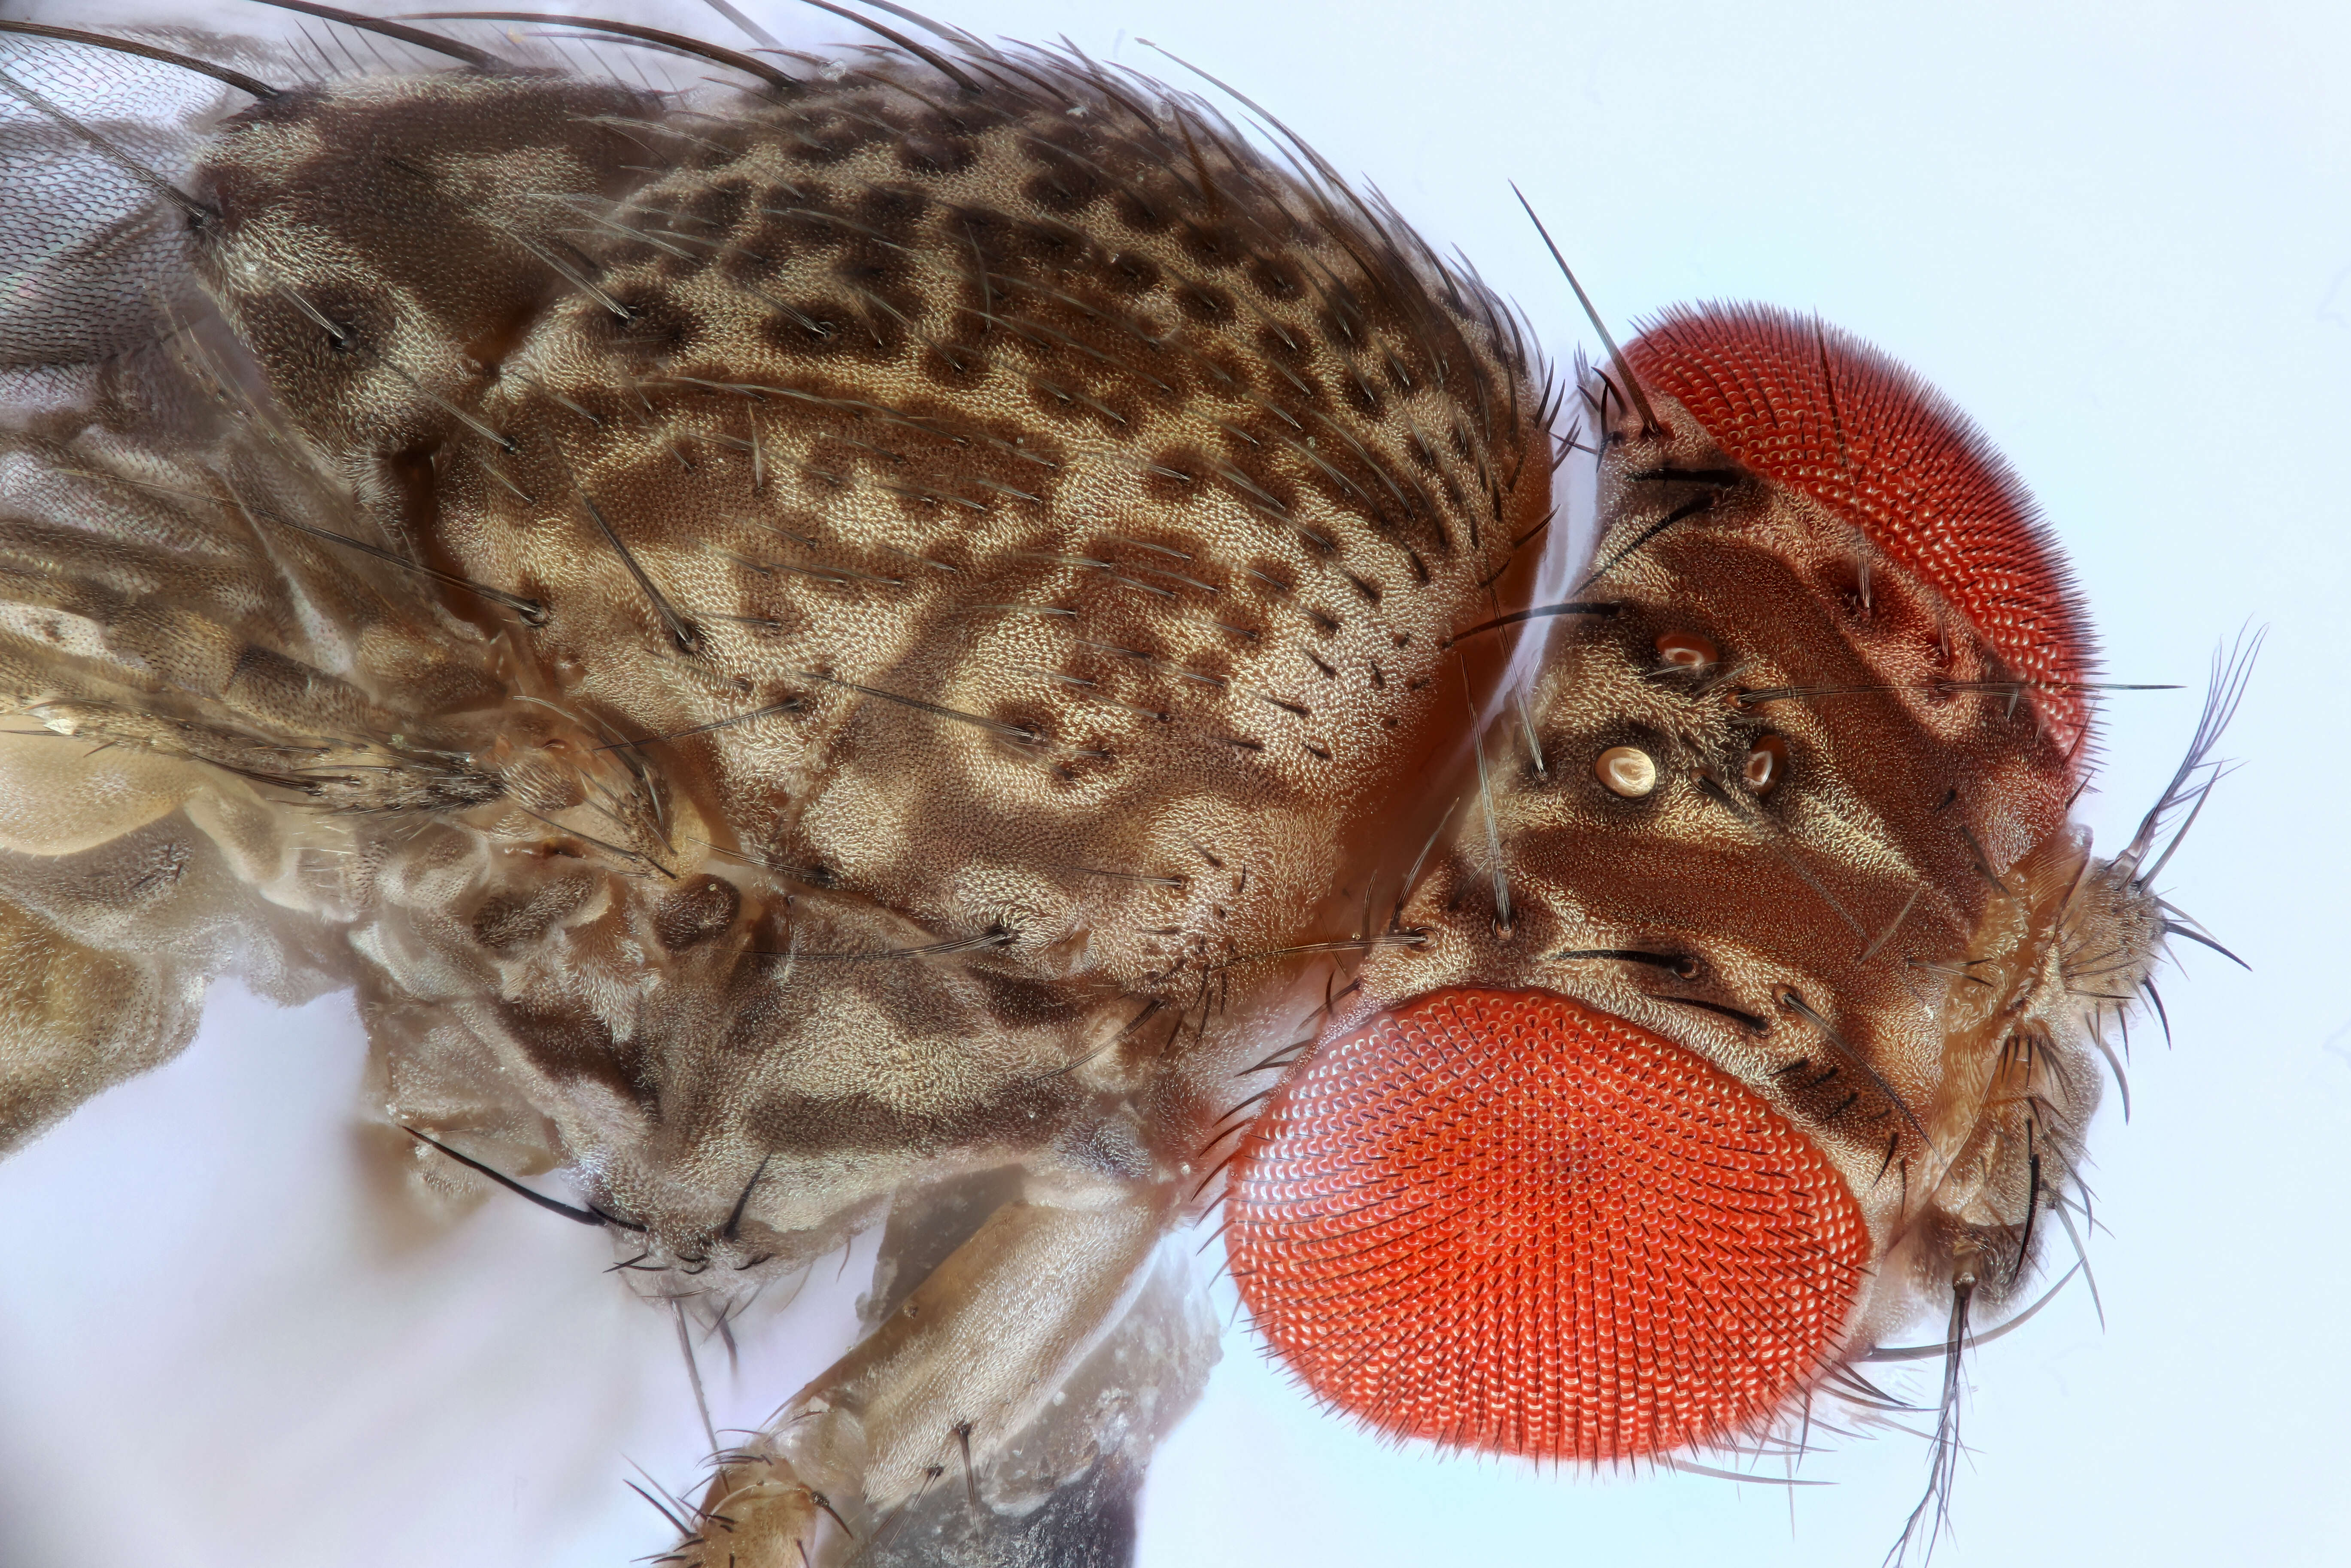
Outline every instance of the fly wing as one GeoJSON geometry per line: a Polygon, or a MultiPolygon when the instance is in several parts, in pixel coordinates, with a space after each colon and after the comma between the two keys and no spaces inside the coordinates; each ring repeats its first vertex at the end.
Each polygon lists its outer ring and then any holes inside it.
{"type": "Polygon", "coordinates": [[[21,1141],[107,1083],[167,1058],[191,1037],[207,977],[233,966],[266,992],[292,1000],[349,979],[333,926],[349,919],[348,830],[317,809],[434,812],[496,789],[433,737],[437,716],[494,695],[483,639],[440,612],[412,566],[365,539],[371,528],[302,444],[244,392],[251,368],[212,312],[189,267],[203,233],[184,191],[203,138],[237,93],[163,63],[44,39],[12,38],[5,61],[0,230],[13,284],[0,310],[0,685],[14,721],[0,740],[0,871],[11,988],[0,1141],[21,1141]]]}
{"type": "Polygon", "coordinates": [[[0,43],[0,66],[12,85],[0,90],[0,258],[12,285],[0,307],[0,360],[15,372],[88,363],[153,342],[167,311],[195,300],[185,214],[158,195],[155,181],[185,181],[203,141],[204,123],[246,100],[225,85],[162,63],[45,39],[17,37],[0,43]],[[68,124],[26,98],[29,91],[73,120],[68,124]]]}

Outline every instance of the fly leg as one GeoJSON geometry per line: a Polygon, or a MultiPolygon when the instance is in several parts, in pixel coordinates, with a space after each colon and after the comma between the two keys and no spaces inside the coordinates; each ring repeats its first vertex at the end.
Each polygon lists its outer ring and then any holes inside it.
{"type": "Polygon", "coordinates": [[[1155,1191],[1080,1207],[1024,1201],[1003,1206],[849,1354],[787,1403],[766,1431],[726,1455],[701,1506],[702,1529],[671,1560],[714,1568],[819,1568],[885,1560],[893,1521],[938,1487],[979,1502],[977,1479],[1022,1435],[1134,1300],[1168,1218],[1169,1202],[1155,1191]]]}

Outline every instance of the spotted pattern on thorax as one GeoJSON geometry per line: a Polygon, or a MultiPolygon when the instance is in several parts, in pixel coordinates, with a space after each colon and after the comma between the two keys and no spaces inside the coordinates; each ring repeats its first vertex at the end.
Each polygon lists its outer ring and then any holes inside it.
{"type": "Polygon", "coordinates": [[[1393,901],[1499,672],[1499,644],[1452,649],[1456,630],[1523,601],[1550,517],[1552,404],[1514,319],[1387,214],[1321,174],[1282,170],[1198,104],[1067,59],[1003,54],[978,62],[967,94],[906,66],[820,73],[787,93],[677,107],[607,84],[456,75],[309,89],[235,116],[203,171],[222,218],[199,256],[207,284],[289,419],[359,499],[370,532],[435,571],[507,698],[410,727],[492,797],[389,844],[365,894],[385,1072],[400,1103],[443,1124],[509,1127],[514,1163],[563,1157],[692,1258],[720,1230],[743,1259],[801,1256],[905,1179],[1015,1157],[1123,1182],[1188,1155],[1220,1071],[1173,1072],[1208,1034],[1294,1030],[1295,951],[1364,935],[1374,883],[1393,901]]]}
{"type": "Polygon", "coordinates": [[[856,72],[733,116],[669,115],[566,83],[507,116],[519,144],[388,154],[347,121],[419,143],[479,82],[381,106],[360,89],[238,132],[214,159],[231,235],[212,263],[248,337],[309,336],[311,352],[270,361],[287,403],[339,443],[373,454],[369,480],[410,535],[461,573],[546,606],[522,655],[538,681],[639,748],[717,843],[876,900],[945,941],[998,936],[1042,973],[1099,972],[1137,988],[1287,940],[1372,835],[1393,831],[1385,803],[1468,699],[1443,640],[1489,601],[1516,543],[1544,521],[1548,477],[1525,350],[1494,303],[1354,198],[1285,178],[1195,106],[1134,99],[1108,78],[1062,69],[999,77],[981,97],[942,101],[897,74],[856,72]],[[276,245],[350,166],[429,193],[348,256],[276,245]]]}

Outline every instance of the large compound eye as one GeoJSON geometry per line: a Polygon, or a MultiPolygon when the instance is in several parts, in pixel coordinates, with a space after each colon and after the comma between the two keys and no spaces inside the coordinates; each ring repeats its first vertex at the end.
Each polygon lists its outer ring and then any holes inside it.
{"type": "Polygon", "coordinates": [[[2072,580],[2021,482],[1970,422],[1916,374],[1865,343],[1811,319],[1764,307],[1702,307],[1674,309],[1627,349],[1640,381],[1677,398],[1721,448],[1739,463],[1836,511],[1858,526],[1873,546],[1942,592],[2032,687],[2032,700],[2062,752],[2077,757],[2091,711],[2081,684],[2091,679],[2095,652],[2072,580]]]}
{"type": "Polygon", "coordinates": [[[1260,1330],[1318,1396],[1387,1434],[1542,1458],[1606,1461],[1655,1454],[1748,1433],[1770,1419],[1838,1346],[1872,1250],[1863,1217],[1842,1176],[1807,1138],[1753,1092],[1688,1051],[1617,1019],[1551,994],[1453,988],[1426,994],[1319,1051],[1274,1097],[1248,1136],[1228,1183],[1227,1235],[1234,1275],[1260,1330]]]}

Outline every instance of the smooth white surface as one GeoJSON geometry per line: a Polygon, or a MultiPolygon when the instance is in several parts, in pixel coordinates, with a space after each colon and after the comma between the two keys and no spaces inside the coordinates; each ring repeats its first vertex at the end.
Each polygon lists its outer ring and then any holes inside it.
{"type": "MultiPolygon", "coordinates": [[[[2168,773],[2193,727],[2210,650],[2250,620],[2273,632],[2227,754],[2244,759],[2167,874],[2171,894],[2255,966],[2250,977],[2197,948],[2162,982],[2179,1045],[2137,1030],[2131,1125],[2113,1095],[2094,1141],[2105,1333],[2078,1285],[2024,1330],[1971,1360],[1965,1464],[1940,1563],[2330,1564],[2351,1561],[2351,1521],[2335,1457],[2351,1382],[2337,1330],[2351,1281],[2335,1178],[2351,1115],[2351,995],[2343,991],[2346,587],[2345,434],[2351,431],[2351,27],[2335,6],[1433,4],[1035,4],[943,8],[945,18],[994,35],[1055,37],[1173,78],[1147,37],[1246,90],[1521,303],[1562,359],[1588,336],[1508,188],[1523,186],[1617,325],[1680,298],[1750,298],[1815,310],[1906,359],[1975,414],[2032,486],[2071,551],[2117,679],[2188,685],[2109,701],[2102,789],[2084,808],[2110,849],[2168,773]]],[[[15,1564],[614,1563],[665,1544],[660,1522],[621,1486],[622,1451],[679,1484],[699,1443],[668,1322],[600,1273],[602,1240],[511,1202],[405,1253],[392,1245],[350,1155],[360,1040],[341,1002],[280,1016],[225,994],[189,1058],[102,1101],[0,1171],[0,1562],[15,1564]]],[[[1162,1453],[1144,1500],[1143,1564],[1876,1563],[1918,1494],[1926,1446],[1896,1437],[1817,1458],[1804,1472],[1834,1487],[1787,1495],[1684,1477],[1566,1478],[1387,1448],[1317,1412],[1236,1332],[1205,1403],[1162,1453]]],[[[746,1365],[758,1381],[719,1399],[737,1421],[760,1416],[843,1330],[862,1261],[746,1365]]],[[[681,3],[665,14],[715,38],[726,26],[681,3]]]]}

